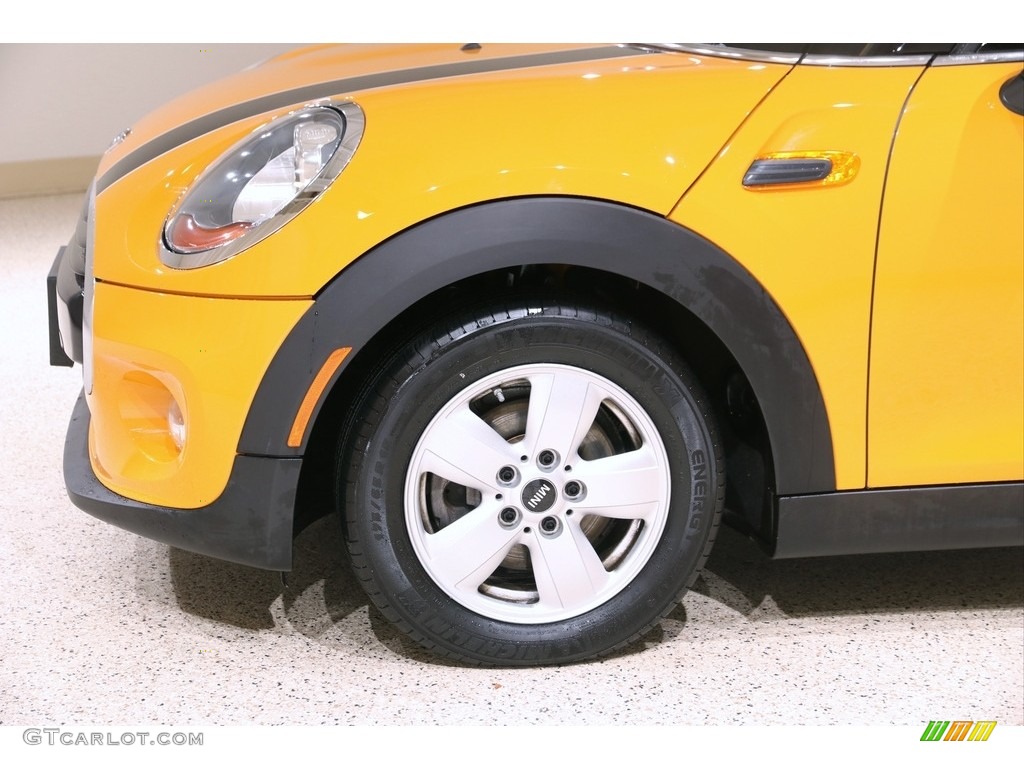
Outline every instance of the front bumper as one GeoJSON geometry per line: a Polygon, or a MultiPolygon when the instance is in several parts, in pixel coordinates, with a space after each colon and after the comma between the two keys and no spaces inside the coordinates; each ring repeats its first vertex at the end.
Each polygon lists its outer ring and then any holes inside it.
{"type": "Polygon", "coordinates": [[[216,501],[199,509],[179,509],[137,502],[112,492],[99,481],[92,469],[89,453],[90,413],[85,398],[81,393],[73,410],[64,448],[64,479],[70,499],[77,507],[102,520],[137,534],[182,549],[229,561],[271,570],[287,571],[291,569],[293,512],[302,459],[247,456],[236,456],[227,487],[216,501]]]}
{"type": "MultiPolygon", "coordinates": [[[[184,302],[187,298],[127,291],[128,297],[150,301],[149,313],[139,311],[114,342],[104,338],[100,344],[114,348],[127,358],[115,361],[125,370],[125,380],[112,387],[111,354],[101,355],[101,385],[88,401],[83,390],[75,406],[67,433],[64,452],[64,477],[69,497],[76,506],[98,518],[129,531],[186,550],[242,564],[278,571],[291,570],[293,521],[301,458],[235,455],[235,442],[222,445],[223,440],[203,440],[204,447],[226,462],[218,492],[202,492],[208,503],[172,505],[197,496],[195,472],[183,471],[183,461],[160,462],[144,456],[114,465],[124,470],[111,480],[129,487],[133,482],[142,489],[155,488],[164,496],[144,502],[114,492],[99,479],[94,458],[97,446],[109,447],[126,444],[124,425],[133,423],[120,415],[131,405],[131,379],[150,366],[132,363],[134,354],[144,354],[146,343],[161,344],[156,330],[165,302],[184,302]],[[138,471],[153,471],[154,466],[166,476],[160,482],[147,480],[138,471]],[[92,400],[96,413],[89,411],[92,400]]],[[[83,224],[80,233],[58,252],[47,278],[50,364],[68,366],[85,361],[83,321],[86,252],[83,224]]],[[[226,365],[205,368],[194,363],[184,368],[199,404],[210,386],[239,368],[229,358],[226,365]]],[[[235,304],[244,309],[236,323],[244,325],[265,308],[254,302],[235,304]]],[[[202,470],[214,463],[200,449],[188,466],[202,470]]],[[[198,299],[201,307],[229,305],[198,299]]],[[[205,410],[220,415],[226,408],[210,407],[205,410]]],[[[208,429],[207,433],[222,434],[224,430],[208,429]]],[[[242,407],[237,420],[244,418],[246,408],[242,407]]],[[[286,317],[281,334],[290,326],[286,317]]],[[[141,429],[138,434],[145,435],[153,430],[141,429]]],[[[210,423],[196,419],[201,427],[210,423]]]]}

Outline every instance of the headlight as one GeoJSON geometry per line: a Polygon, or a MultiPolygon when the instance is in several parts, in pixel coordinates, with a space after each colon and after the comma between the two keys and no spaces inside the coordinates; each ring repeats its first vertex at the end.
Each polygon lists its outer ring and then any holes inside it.
{"type": "Polygon", "coordinates": [[[347,165],[361,138],[365,121],[362,110],[353,103],[310,106],[271,121],[231,148],[199,176],[170,213],[164,227],[161,248],[161,261],[170,268],[189,269],[221,262],[272,234],[319,196],[347,165]]]}

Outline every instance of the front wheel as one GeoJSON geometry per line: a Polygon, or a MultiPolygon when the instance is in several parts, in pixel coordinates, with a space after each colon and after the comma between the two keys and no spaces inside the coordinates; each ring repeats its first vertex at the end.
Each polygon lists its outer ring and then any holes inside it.
{"type": "Polygon", "coordinates": [[[536,664],[573,661],[609,652],[636,638],[670,610],[705,560],[719,522],[724,486],[719,448],[704,398],[688,370],[654,334],[605,312],[577,306],[544,305],[482,313],[441,324],[388,357],[358,405],[355,426],[338,447],[347,540],[357,576],[384,615],[421,644],[442,655],[473,663],[536,664]]]}

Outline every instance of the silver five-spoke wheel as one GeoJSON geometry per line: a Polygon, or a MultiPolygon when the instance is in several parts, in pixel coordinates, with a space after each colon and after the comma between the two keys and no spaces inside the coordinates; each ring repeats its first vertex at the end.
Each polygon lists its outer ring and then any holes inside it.
{"type": "Polygon", "coordinates": [[[454,600],[484,616],[511,622],[551,622],[580,615],[606,601],[632,582],[647,562],[664,529],[671,491],[667,454],[655,425],[633,396],[606,378],[577,367],[546,364],[511,367],[473,383],[448,402],[428,425],[412,455],[405,490],[406,519],[414,549],[428,574],[454,600]]]}

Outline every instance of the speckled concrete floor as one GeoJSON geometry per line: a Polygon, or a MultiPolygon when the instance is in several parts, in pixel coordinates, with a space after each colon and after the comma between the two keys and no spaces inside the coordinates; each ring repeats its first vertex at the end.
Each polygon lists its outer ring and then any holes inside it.
{"type": "Polygon", "coordinates": [[[56,249],[70,237],[81,201],[75,195],[0,202],[0,512],[0,725],[233,724],[772,724],[925,725],[929,719],[995,719],[1001,724],[1024,724],[1024,553],[1017,549],[772,562],[730,530],[723,533],[705,574],[681,605],[635,648],[603,661],[566,667],[509,671],[468,669],[435,660],[411,646],[372,609],[343,567],[335,521],[323,520],[297,539],[297,569],[284,589],[276,575],[173,550],[96,521],[70,504],[63,489],[60,465],[65,425],[80,386],[81,371],[47,367],[45,275],[56,249]]]}

